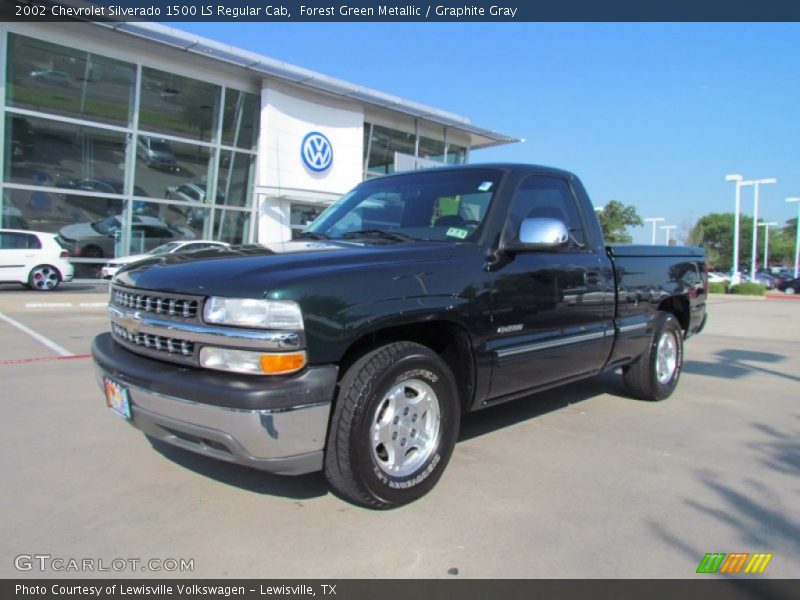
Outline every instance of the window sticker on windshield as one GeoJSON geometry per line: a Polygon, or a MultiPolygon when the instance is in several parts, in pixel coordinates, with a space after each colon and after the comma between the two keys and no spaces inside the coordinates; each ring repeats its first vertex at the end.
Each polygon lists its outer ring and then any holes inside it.
{"type": "Polygon", "coordinates": [[[469,231],[467,229],[455,227],[451,227],[446,231],[446,236],[450,237],[454,237],[460,239],[465,239],[469,235],[469,231]]]}
{"type": "Polygon", "coordinates": [[[482,192],[486,192],[490,190],[493,184],[493,182],[489,181],[484,181],[478,188],[478,190],[482,192]]]}

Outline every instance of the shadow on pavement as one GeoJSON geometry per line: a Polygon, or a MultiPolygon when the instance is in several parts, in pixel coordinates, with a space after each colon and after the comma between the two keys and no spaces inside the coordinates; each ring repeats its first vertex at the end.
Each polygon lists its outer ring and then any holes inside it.
{"type": "Polygon", "coordinates": [[[187,469],[224,484],[234,486],[250,492],[294,499],[309,499],[326,495],[329,491],[327,484],[321,472],[298,476],[285,476],[275,475],[197,454],[149,437],[152,447],[169,460],[187,469]]]}
{"type": "Polygon", "coordinates": [[[775,364],[787,360],[786,356],[772,353],[733,349],[727,349],[715,353],[716,362],[711,362],[692,360],[688,360],[684,363],[683,372],[725,379],[740,379],[755,373],[770,375],[796,382],[800,382],[800,377],[784,372],[752,364],[757,363],[775,364]]]}
{"type": "MultiPolygon", "coordinates": [[[[742,473],[736,488],[714,473],[703,470],[696,470],[696,477],[707,488],[707,493],[682,500],[684,504],[694,509],[706,517],[709,523],[709,531],[722,527],[728,528],[736,532],[741,545],[734,548],[713,548],[713,540],[709,538],[709,547],[693,548],[659,522],[651,521],[649,526],[656,536],[699,564],[706,552],[774,552],[778,543],[794,554],[800,553],[800,524],[796,517],[796,511],[776,499],[773,486],[766,484],[757,471],[751,474],[742,473]]],[[[770,425],[754,422],[751,427],[759,434],[757,439],[745,445],[747,451],[754,454],[764,470],[794,477],[800,476],[800,430],[791,433],[779,431],[770,425]]],[[[793,416],[800,421],[800,415],[793,416]]],[[[782,557],[788,561],[792,557],[782,557]]],[[[779,596],[761,596],[768,598],[779,596]]]]}
{"type": "Polygon", "coordinates": [[[558,410],[567,406],[588,400],[603,394],[608,394],[627,398],[621,376],[617,373],[605,373],[595,377],[528,396],[463,416],[461,426],[459,441],[464,441],[511,426],[523,421],[558,410]]]}

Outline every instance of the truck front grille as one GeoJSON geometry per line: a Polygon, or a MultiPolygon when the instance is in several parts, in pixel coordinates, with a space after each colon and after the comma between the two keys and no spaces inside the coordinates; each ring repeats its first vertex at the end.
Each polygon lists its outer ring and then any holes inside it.
{"type": "Polygon", "coordinates": [[[130,308],[148,313],[186,320],[197,320],[201,303],[200,299],[182,295],[133,291],[115,286],[112,291],[111,298],[112,304],[122,308],[130,308]]]}
{"type": "Polygon", "coordinates": [[[191,356],[194,352],[194,343],[190,341],[144,333],[140,332],[134,333],[112,322],[112,329],[115,335],[131,343],[160,351],[164,351],[173,354],[179,354],[185,356],[191,356]]]}

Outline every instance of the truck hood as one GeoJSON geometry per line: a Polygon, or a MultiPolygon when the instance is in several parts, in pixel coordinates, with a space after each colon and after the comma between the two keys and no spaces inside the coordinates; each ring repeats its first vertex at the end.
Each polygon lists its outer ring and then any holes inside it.
{"type": "Polygon", "coordinates": [[[302,240],[274,244],[216,248],[189,254],[172,254],[139,261],[123,268],[114,279],[116,283],[130,287],[177,293],[234,297],[259,297],[293,281],[336,277],[336,273],[354,269],[363,270],[379,270],[384,266],[448,259],[453,251],[450,243],[427,242],[399,243],[365,243],[353,241],[312,241],[302,240]]]}

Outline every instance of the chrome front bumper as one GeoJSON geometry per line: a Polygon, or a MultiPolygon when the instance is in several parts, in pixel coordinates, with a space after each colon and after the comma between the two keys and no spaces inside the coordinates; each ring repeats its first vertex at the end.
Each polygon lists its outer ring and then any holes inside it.
{"type": "MultiPolygon", "coordinates": [[[[278,474],[302,474],[321,470],[323,465],[323,451],[331,405],[330,401],[298,407],[255,410],[231,408],[200,403],[183,398],[164,395],[125,382],[131,406],[131,424],[153,438],[207,456],[278,474]]],[[[99,386],[104,389],[103,376],[108,375],[101,367],[96,366],[96,376],[99,386]]]]}

